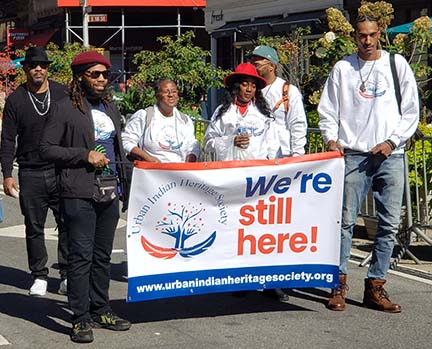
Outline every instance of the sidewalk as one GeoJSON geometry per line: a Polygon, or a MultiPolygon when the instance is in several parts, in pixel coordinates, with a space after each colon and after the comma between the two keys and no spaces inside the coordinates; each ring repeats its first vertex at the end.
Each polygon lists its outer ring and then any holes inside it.
{"type": "MultiPolygon", "coordinates": [[[[406,254],[401,258],[394,270],[409,274],[426,279],[432,280],[432,247],[413,233],[412,236],[412,241],[408,250],[420,261],[419,265],[406,254]]],[[[369,254],[372,249],[373,243],[372,239],[368,238],[365,226],[362,223],[361,217],[358,220],[358,225],[356,226],[352,243],[351,255],[352,259],[362,263],[369,254]]],[[[392,261],[394,261],[400,251],[400,247],[396,244],[392,261]]],[[[430,231],[426,235],[431,236],[430,231]]]]}

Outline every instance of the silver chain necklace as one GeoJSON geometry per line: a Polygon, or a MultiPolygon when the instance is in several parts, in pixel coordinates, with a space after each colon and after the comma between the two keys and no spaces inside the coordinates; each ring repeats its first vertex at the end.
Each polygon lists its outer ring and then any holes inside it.
{"type": "Polygon", "coordinates": [[[267,95],[270,91],[274,82],[276,81],[277,77],[275,77],[275,79],[269,84],[271,85],[267,85],[268,87],[268,88],[265,94],[264,95],[265,99],[267,95]]]}
{"type": "Polygon", "coordinates": [[[369,71],[369,72],[364,80],[363,79],[361,71],[360,62],[359,56],[357,54],[357,58],[359,69],[360,78],[361,80],[360,91],[364,93],[366,91],[366,87],[365,84],[368,80],[374,68],[374,66],[377,60],[374,60],[372,66],[369,71]]]}
{"type": "Polygon", "coordinates": [[[48,81],[47,83],[47,91],[43,100],[44,101],[40,101],[28,88],[27,90],[30,100],[34,108],[38,115],[42,116],[46,115],[49,110],[50,104],[50,91],[48,81]],[[44,111],[40,112],[35,102],[36,102],[41,105],[42,110],[47,109],[44,111]]]}

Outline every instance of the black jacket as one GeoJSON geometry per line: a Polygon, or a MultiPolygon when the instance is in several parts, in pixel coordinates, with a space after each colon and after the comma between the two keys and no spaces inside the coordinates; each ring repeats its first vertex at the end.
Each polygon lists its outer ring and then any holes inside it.
{"type": "MultiPolygon", "coordinates": [[[[95,148],[95,141],[93,119],[87,103],[85,114],[72,105],[71,99],[67,97],[52,105],[49,115],[46,121],[40,144],[40,151],[42,159],[55,162],[56,168],[60,169],[60,196],[66,198],[92,198],[93,192],[95,169],[88,161],[88,153],[95,148]]],[[[117,170],[122,188],[123,211],[127,206],[127,197],[128,191],[126,177],[126,159],[121,140],[120,114],[114,103],[106,103],[105,107],[107,115],[112,119],[116,132],[114,148],[117,163],[117,170]]]]}

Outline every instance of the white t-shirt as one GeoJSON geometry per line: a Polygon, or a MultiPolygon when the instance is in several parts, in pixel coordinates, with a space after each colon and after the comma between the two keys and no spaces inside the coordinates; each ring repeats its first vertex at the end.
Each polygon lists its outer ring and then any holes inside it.
{"type": "MultiPolygon", "coordinates": [[[[401,55],[395,54],[395,62],[400,85],[402,100],[401,104],[402,116],[399,112],[395,92],[388,52],[381,50],[381,57],[375,61],[363,61],[354,54],[348,56],[336,63],[328,78],[324,88],[318,108],[320,119],[319,125],[325,142],[332,140],[337,141],[345,148],[364,152],[368,152],[376,145],[390,139],[399,147],[403,146],[408,138],[415,132],[419,118],[419,108],[417,86],[413,72],[405,59],[401,55]],[[365,90],[360,89],[364,81],[365,90]],[[361,68],[361,77],[359,72],[361,68]]],[[[394,152],[403,152],[402,148],[394,152]]]]}
{"type": "MultiPolygon", "coordinates": [[[[284,157],[294,155],[303,155],[305,152],[304,147],[306,143],[307,125],[307,120],[300,91],[296,86],[290,84],[288,93],[289,101],[289,106],[287,116],[285,113],[284,105],[282,102],[278,109],[272,112],[275,119],[275,125],[280,141],[280,149],[278,153],[278,157],[284,157]]],[[[274,106],[282,99],[283,87],[286,81],[278,77],[277,77],[275,81],[265,87],[262,91],[263,95],[267,102],[271,110],[273,110],[274,106]]]]}
{"type": "Polygon", "coordinates": [[[279,145],[278,137],[274,125],[274,119],[268,117],[264,115],[251,103],[248,107],[246,114],[242,116],[235,105],[231,104],[228,110],[220,117],[216,118],[221,106],[218,106],[213,115],[210,124],[207,128],[204,140],[206,152],[215,152],[218,161],[232,160],[253,159],[270,159],[275,158],[279,145]],[[244,152],[239,148],[234,146],[234,137],[240,133],[249,133],[251,136],[249,146],[244,152]],[[242,153],[247,153],[246,157],[242,157],[242,153]]]}
{"type": "Polygon", "coordinates": [[[146,128],[146,118],[147,112],[143,109],[139,110],[131,116],[122,134],[122,140],[124,149],[128,154],[136,146],[145,151],[150,155],[157,158],[164,163],[181,162],[185,162],[186,156],[193,153],[198,159],[200,150],[200,146],[195,137],[194,129],[194,125],[191,119],[187,116],[187,123],[181,116],[178,110],[174,107],[174,112],[172,117],[167,117],[163,115],[155,104],[154,109],[154,114],[151,120],[148,128],[146,128]]]}

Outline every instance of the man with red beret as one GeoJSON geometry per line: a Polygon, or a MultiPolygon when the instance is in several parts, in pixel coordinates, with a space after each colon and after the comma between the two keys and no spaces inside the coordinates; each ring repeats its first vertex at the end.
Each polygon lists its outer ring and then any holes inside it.
{"type": "Polygon", "coordinates": [[[68,302],[73,314],[71,340],[80,343],[93,342],[92,328],[104,328],[116,331],[129,330],[131,323],[117,316],[110,307],[108,293],[110,277],[110,257],[113,245],[114,235],[119,217],[119,197],[127,201],[123,193],[127,193],[124,166],[125,157],[121,141],[120,114],[110,98],[107,88],[111,64],[105,57],[96,51],[87,51],[76,56],[72,63],[73,79],[70,85],[70,96],[53,105],[50,115],[46,122],[40,148],[42,158],[55,163],[60,173],[60,192],[62,212],[69,235],[68,276],[68,302]]]}

